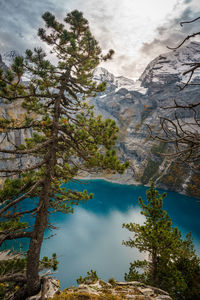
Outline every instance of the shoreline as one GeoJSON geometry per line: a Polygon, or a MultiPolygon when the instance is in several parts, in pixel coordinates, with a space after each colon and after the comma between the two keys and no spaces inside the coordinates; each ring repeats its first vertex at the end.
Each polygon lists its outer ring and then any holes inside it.
{"type": "MultiPolygon", "coordinates": [[[[132,177],[128,176],[124,176],[116,175],[116,178],[114,178],[113,174],[112,176],[90,175],[86,174],[88,175],[80,175],[76,177],[75,178],[75,179],[80,180],[89,180],[87,181],[94,180],[103,180],[108,182],[113,183],[124,185],[142,186],[146,187],[150,187],[150,185],[148,184],[143,184],[139,182],[134,180],[132,177]]],[[[157,188],[163,190],[167,192],[170,191],[189,197],[198,199],[200,198],[196,197],[186,194],[184,190],[180,191],[174,191],[170,190],[166,187],[162,186],[161,187],[157,186],[157,188]]]]}
{"type": "Polygon", "coordinates": [[[80,180],[103,180],[108,182],[115,183],[123,185],[131,185],[138,186],[143,184],[141,183],[139,183],[133,180],[132,178],[128,177],[124,177],[122,180],[121,176],[120,178],[118,174],[116,178],[113,178],[113,176],[108,177],[104,176],[97,175],[97,176],[90,175],[82,176],[78,175],[80,176],[75,177],[75,179],[80,180]]]}

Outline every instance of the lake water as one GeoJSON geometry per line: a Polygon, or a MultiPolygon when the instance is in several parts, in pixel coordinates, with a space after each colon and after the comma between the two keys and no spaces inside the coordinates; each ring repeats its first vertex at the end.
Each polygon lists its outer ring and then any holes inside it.
{"type": "MultiPolygon", "coordinates": [[[[78,190],[82,190],[86,189],[90,192],[94,193],[94,198],[85,203],[75,207],[74,213],[70,215],[66,215],[58,213],[50,218],[59,229],[49,234],[56,233],[51,239],[46,239],[43,244],[42,255],[52,256],[50,255],[56,251],[59,262],[59,267],[55,276],[60,280],[61,288],[76,284],[76,280],[80,275],[85,276],[87,271],[92,269],[97,271],[98,276],[105,280],[113,277],[117,280],[123,280],[124,273],[129,270],[129,263],[134,260],[143,257],[136,249],[132,249],[122,246],[122,240],[127,240],[131,233],[127,230],[122,228],[122,223],[127,223],[131,222],[142,223],[145,219],[140,213],[140,208],[138,204],[138,197],[141,196],[145,199],[145,192],[148,188],[141,186],[137,186],[123,185],[107,182],[103,180],[93,180],[91,181],[82,181],[87,184],[70,183],[67,187],[78,190]]],[[[200,254],[200,204],[196,199],[172,192],[167,192],[167,197],[164,201],[164,207],[173,221],[173,225],[178,227],[184,235],[188,232],[192,232],[197,253],[200,254]]]]}

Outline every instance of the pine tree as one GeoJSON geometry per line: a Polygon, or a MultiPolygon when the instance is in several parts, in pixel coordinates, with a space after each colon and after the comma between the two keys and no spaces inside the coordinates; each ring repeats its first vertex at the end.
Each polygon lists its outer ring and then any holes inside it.
{"type": "Polygon", "coordinates": [[[1,203],[0,216],[3,221],[4,227],[0,232],[0,244],[8,240],[29,238],[30,242],[25,264],[24,271],[20,273],[20,281],[15,273],[7,274],[1,277],[0,283],[15,282],[15,287],[21,285],[14,295],[15,300],[22,300],[37,293],[41,288],[41,279],[39,275],[40,257],[40,252],[45,230],[49,225],[48,212],[60,211],[64,213],[72,212],[74,206],[82,200],[88,200],[93,196],[86,191],[80,192],[64,188],[63,183],[67,183],[77,176],[80,170],[91,172],[106,171],[123,173],[128,163],[120,163],[113,147],[117,138],[118,129],[114,121],[108,119],[104,121],[101,116],[95,117],[93,111],[93,107],[88,104],[87,98],[94,96],[105,89],[105,83],[98,84],[92,80],[92,73],[95,67],[103,60],[111,58],[113,51],[103,56],[97,42],[91,34],[87,21],[79,11],[75,10],[67,15],[63,24],[57,21],[51,13],[46,12],[43,16],[47,29],[40,28],[38,32],[41,39],[48,44],[51,49],[51,53],[57,56],[57,64],[53,65],[46,57],[45,52],[40,48],[36,48],[32,51],[27,49],[25,57],[16,57],[12,67],[5,72],[0,71],[0,97],[11,104],[21,100],[25,114],[23,120],[17,120],[13,118],[1,118],[0,123],[3,139],[10,146],[0,150],[9,159],[15,160],[20,157],[25,162],[21,168],[1,168],[0,173],[7,178],[0,192],[0,199],[1,203]],[[23,144],[16,144],[10,138],[13,131],[25,130],[32,127],[33,133],[32,138],[27,138],[23,144]],[[22,77],[27,72],[30,79],[28,83],[22,83],[22,77]],[[28,219],[28,223],[23,222],[23,215],[33,216],[28,219]],[[23,203],[30,203],[29,209],[23,203]]]}
{"type": "Polygon", "coordinates": [[[200,277],[200,260],[196,255],[190,234],[186,235],[186,240],[182,241],[180,232],[177,227],[172,227],[172,222],[169,216],[165,210],[163,210],[163,200],[166,196],[166,192],[162,195],[158,193],[153,182],[151,182],[151,186],[147,193],[147,204],[139,197],[139,204],[142,210],[141,212],[145,217],[146,219],[143,225],[135,224],[136,223],[123,224],[123,227],[134,233],[134,238],[122,242],[125,246],[137,248],[140,252],[144,252],[148,258],[143,260],[137,260],[130,264],[129,273],[125,273],[125,280],[127,281],[138,280],[158,287],[168,291],[174,299],[200,299],[199,281],[200,277]]]}

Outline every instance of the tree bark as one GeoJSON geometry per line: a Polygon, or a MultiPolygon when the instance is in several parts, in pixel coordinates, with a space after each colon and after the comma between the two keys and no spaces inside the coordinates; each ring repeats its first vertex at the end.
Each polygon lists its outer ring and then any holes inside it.
{"type": "Polygon", "coordinates": [[[157,280],[157,252],[154,248],[152,254],[152,284],[156,286],[157,280]]]}
{"type": "Polygon", "coordinates": [[[59,96],[55,99],[54,112],[54,116],[52,130],[52,142],[49,146],[49,150],[47,154],[47,159],[46,172],[45,177],[43,183],[43,187],[41,191],[39,204],[38,205],[38,211],[36,216],[34,228],[32,237],[30,241],[29,249],[27,255],[27,268],[26,275],[27,281],[25,286],[18,290],[14,296],[14,300],[26,300],[26,298],[37,294],[41,289],[41,281],[39,275],[39,265],[40,253],[44,235],[45,229],[47,228],[47,224],[48,210],[51,191],[51,184],[54,177],[54,170],[56,163],[56,152],[58,140],[58,125],[60,113],[60,102],[62,91],[60,91],[59,96]]]}
{"type": "Polygon", "coordinates": [[[40,279],[38,274],[39,270],[39,266],[40,252],[43,240],[44,232],[47,226],[47,220],[49,200],[49,193],[51,186],[51,179],[46,178],[41,192],[39,204],[39,210],[36,217],[34,228],[29,248],[27,255],[27,266],[26,277],[27,281],[25,286],[17,291],[14,297],[14,300],[24,300],[28,297],[36,294],[40,291],[41,287],[40,279]]]}

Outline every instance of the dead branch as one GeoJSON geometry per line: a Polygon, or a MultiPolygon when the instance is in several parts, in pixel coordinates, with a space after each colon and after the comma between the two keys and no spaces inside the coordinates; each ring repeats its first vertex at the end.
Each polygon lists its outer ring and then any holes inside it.
{"type": "Polygon", "coordinates": [[[180,26],[183,26],[185,24],[189,24],[195,22],[200,19],[200,17],[198,17],[190,21],[186,21],[180,22],[180,26]]]}

